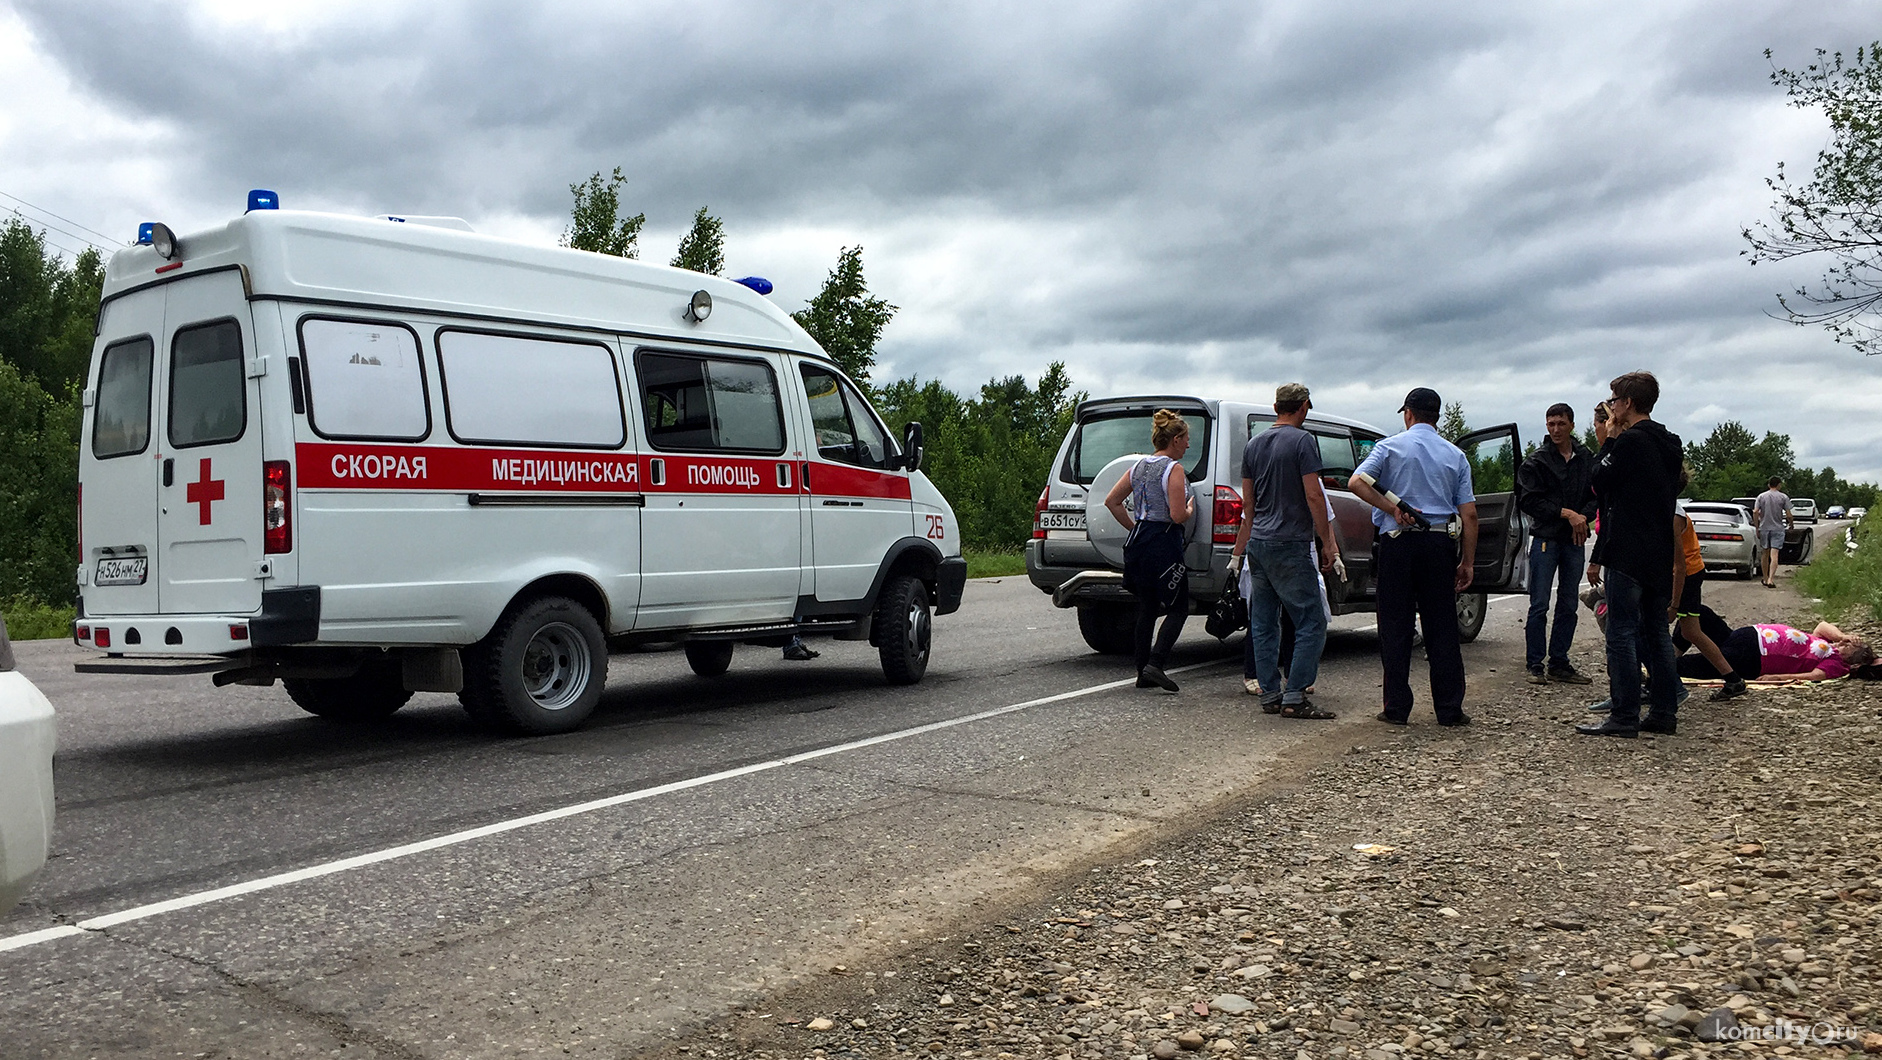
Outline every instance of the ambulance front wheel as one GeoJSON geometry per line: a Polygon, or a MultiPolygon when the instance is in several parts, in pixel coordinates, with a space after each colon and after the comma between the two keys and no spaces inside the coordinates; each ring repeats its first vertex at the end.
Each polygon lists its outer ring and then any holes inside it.
{"type": "Polygon", "coordinates": [[[733,657],[735,645],[732,641],[689,641],[684,644],[684,651],[690,667],[699,677],[717,677],[727,672],[733,657]]]}
{"type": "Polygon", "coordinates": [[[486,639],[465,652],[465,707],[477,721],[500,731],[532,735],[563,733],[579,727],[594,710],[606,680],[607,648],[599,623],[586,608],[571,599],[550,596],[531,601],[506,614],[486,639]]]}
{"type": "Polygon", "coordinates": [[[882,590],[874,623],[883,670],[890,683],[901,685],[918,683],[924,675],[930,658],[932,627],[932,610],[927,589],[921,580],[911,575],[899,575],[889,580],[882,590]]]}
{"type": "Polygon", "coordinates": [[[284,689],[295,703],[308,712],[331,721],[353,723],[378,721],[390,716],[409,701],[413,693],[403,687],[401,668],[396,660],[375,659],[366,663],[353,675],[342,678],[283,678],[284,689]]]}

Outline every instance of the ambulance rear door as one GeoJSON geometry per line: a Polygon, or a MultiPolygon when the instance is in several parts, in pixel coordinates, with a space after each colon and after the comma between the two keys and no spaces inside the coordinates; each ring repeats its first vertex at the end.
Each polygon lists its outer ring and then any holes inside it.
{"type": "Polygon", "coordinates": [[[164,337],[165,289],[159,285],[116,298],[104,307],[100,324],[101,347],[85,397],[86,410],[80,449],[81,510],[79,576],[86,614],[99,616],[156,614],[159,608],[153,565],[157,539],[159,477],[162,447],[155,437],[157,350],[164,337]]]}
{"type": "Polygon", "coordinates": [[[253,326],[239,273],[228,269],[166,284],[165,335],[158,360],[157,411],[157,570],[158,600],[163,613],[253,613],[261,608],[260,564],[263,557],[263,495],[262,434],[253,326]]]}

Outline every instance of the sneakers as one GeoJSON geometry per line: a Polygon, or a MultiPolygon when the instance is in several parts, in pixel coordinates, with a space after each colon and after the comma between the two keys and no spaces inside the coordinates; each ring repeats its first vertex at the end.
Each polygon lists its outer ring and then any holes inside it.
{"type": "Polygon", "coordinates": [[[1749,693],[1748,684],[1742,679],[1735,675],[1727,680],[1723,687],[1717,690],[1709,697],[1709,701],[1716,702],[1721,702],[1734,699],[1749,693]]]}
{"type": "Polygon", "coordinates": [[[1529,684],[1536,685],[1545,685],[1549,683],[1549,678],[1542,669],[1537,668],[1528,670],[1526,679],[1529,684]]]}
{"type": "Polygon", "coordinates": [[[1154,664],[1145,666],[1140,672],[1136,682],[1136,688],[1158,688],[1173,693],[1180,691],[1178,684],[1164,673],[1162,669],[1154,664]]]}
{"type": "Polygon", "coordinates": [[[1639,721],[1638,732],[1643,733],[1665,735],[1676,735],[1676,719],[1659,719],[1649,716],[1639,721]]]}
{"type": "Polygon", "coordinates": [[[1593,683],[1593,678],[1578,671],[1571,666],[1563,667],[1552,667],[1547,671],[1547,679],[1553,682],[1574,685],[1588,685],[1593,683]]]}

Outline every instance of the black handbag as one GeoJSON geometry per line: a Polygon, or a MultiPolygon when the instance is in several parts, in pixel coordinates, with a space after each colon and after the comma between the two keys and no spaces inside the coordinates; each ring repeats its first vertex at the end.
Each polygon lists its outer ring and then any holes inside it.
{"type": "Polygon", "coordinates": [[[1239,577],[1230,579],[1223,594],[1217,601],[1205,621],[1205,631],[1218,639],[1223,639],[1248,626],[1248,611],[1246,601],[1241,597],[1239,589],[1239,577]]]}

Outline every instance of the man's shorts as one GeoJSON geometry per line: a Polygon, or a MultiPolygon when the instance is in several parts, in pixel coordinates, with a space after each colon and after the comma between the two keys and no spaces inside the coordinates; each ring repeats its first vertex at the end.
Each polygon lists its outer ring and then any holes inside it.
{"type": "Polygon", "coordinates": [[[1758,532],[1758,548],[1763,549],[1781,549],[1784,544],[1785,531],[1781,529],[1766,530],[1761,528],[1758,532]]]}
{"type": "Polygon", "coordinates": [[[1676,613],[1680,618],[1699,616],[1701,603],[1702,589],[1705,575],[1703,571],[1696,574],[1690,574],[1685,577],[1676,613]]]}

